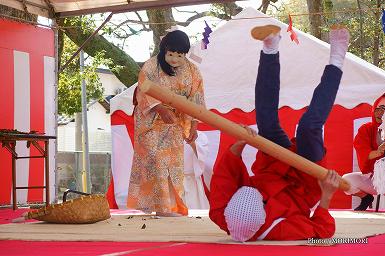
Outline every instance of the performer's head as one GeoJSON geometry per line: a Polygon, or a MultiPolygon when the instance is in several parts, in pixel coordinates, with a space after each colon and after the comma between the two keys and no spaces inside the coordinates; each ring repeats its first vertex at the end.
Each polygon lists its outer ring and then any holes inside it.
{"type": "Polygon", "coordinates": [[[265,222],[266,214],[264,208],[263,197],[260,192],[256,189],[251,187],[243,186],[233,195],[226,208],[224,214],[228,229],[233,240],[243,242],[248,240],[254,236],[254,235],[260,228],[265,222]]]}
{"type": "Polygon", "coordinates": [[[385,94],[384,94],[374,102],[373,107],[373,122],[375,121],[376,123],[381,124],[382,122],[382,116],[384,115],[385,109],[385,94]]]}
{"type": "Polygon", "coordinates": [[[171,76],[175,76],[175,68],[179,67],[184,65],[186,61],[186,54],[190,49],[190,43],[187,34],[179,30],[174,31],[170,32],[163,37],[160,43],[159,50],[157,57],[158,63],[163,71],[167,74],[171,76]]]}

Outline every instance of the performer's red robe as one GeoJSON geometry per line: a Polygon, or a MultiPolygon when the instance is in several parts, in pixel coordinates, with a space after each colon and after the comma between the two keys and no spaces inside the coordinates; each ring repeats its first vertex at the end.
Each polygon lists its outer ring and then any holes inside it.
{"type": "Polygon", "coordinates": [[[256,161],[253,165],[252,169],[255,175],[250,177],[241,158],[234,155],[229,149],[222,157],[214,169],[213,176],[211,182],[210,199],[210,210],[209,215],[212,221],[229,234],[224,215],[224,211],[229,201],[235,192],[242,186],[249,186],[257,188],[263,196],[265,203],[266,218],[265,223],[249,241],[254,241],[272,225],[273,221],[280,218],[285,218],[271,229],[264,240],[297,240],[311,238],[329,238],[335,233],[335,223],[334,219],[327,210],[321,207],[317,207],[312,217],[310,217],[310,209],[319,201],[321,191],[316,179],[293,168],[263,153],[259,152],[256,161]]]}
{"type": "Polygon", "coordinates": [[[356,151],[357,155],[358,163],[361,172],[365,174],[369,173],[373,173],[375,161],[383,157],[382,156],[369,160],[368,158],[370,151],[377,150],[378,146],[377,139],[378,128],[380,124],[376,122],[374,115],[374,110],[378,105],[378,104],[382,98],[385,98],[385,94],[384,94],[376,100],[373,105],[372,112],[372,122],[365,123],[360,127],[356,136],[354,140],[354,147],[356,151]]]}

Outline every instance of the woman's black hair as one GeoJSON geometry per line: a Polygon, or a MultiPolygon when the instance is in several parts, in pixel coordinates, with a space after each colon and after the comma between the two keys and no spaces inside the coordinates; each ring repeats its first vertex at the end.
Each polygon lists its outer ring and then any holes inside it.
{"type": "Polygon", "coordinates": [[[178,30],[176,30],[166,34],[162,39],[159,46],[159,52],[157,56],[158,63],[163,71],[167,74],[171,76],[175,76],[175,72],[172,67],[166,62],[165,57],[167,51],[175,52],[180,53],[187,54],[190,49],[190,42],[188,37],[187,34],[182,31],[178,30]]]}

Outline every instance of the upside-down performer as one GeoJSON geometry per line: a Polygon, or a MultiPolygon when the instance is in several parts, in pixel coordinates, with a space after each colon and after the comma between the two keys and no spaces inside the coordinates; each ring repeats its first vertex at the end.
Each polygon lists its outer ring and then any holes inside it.
{"type": "MultiPolygon", "coordinates": [[[[209,215],[212,221],[229,234],[236,241],[273,240],[297,240],[311,238],[329,238],[335,233],[335,221],[328,211],[330,201],[338,186],[340,178],[336,171],[329,170],[325,179],[320,181],[262,152],[258,152],[252,170],[255,176],[249,176],[246,167],[241,158],[241,153],[245,145],[245,141],[236,141],[229,149],[215,166],[210,188],[210,210],[209,215]],[[311,209],[319,202],[311,217],[311,209]]],[[[255,96],[257,123],[260,135],[282,146],[291,150],[313,162],[323,165],[326,151],[324,147],[323,136],[323,126],[333,106],[342,75],[341,70],[349,42],[349,33],[344,27],[336,26],[330,31],[330,64],[326,66],[320,83],[315,90],[309,107],[300,120],[295,139],[290,140],[281,127],[278,118],[278,107],[280,83],[280,67],[278,47],[281,36],[279,27],[271,25],[254,28],[251,33],[253,38],[263,41],[263,49],[261,53],[255,92],[255,96]]],[[[245,127],[251,135],[255,135],[254,131],[245,127]]]]}

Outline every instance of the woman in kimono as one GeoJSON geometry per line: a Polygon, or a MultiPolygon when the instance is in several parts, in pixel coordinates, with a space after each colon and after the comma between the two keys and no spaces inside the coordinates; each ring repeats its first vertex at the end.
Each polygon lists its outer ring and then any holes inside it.
{"type": "Polygon", "coordinates": [[[155,212],[159,216],[178,216],[187,215],[188,211],[182,200],[184,191],[183,186],[184,172],[183,139],[188,143],[194,142],[197,137],[197,121],[182,113],[141,92],[140,86],[145,80],[149,80],[177,94],[185,97],[196,104],[204,105],[203,85],[201,75],[197,67],[186,58],[190,45],[189,38],[184,32],[177,30],[168,33],[161,41],[159,53],[145,62],[139,74],[136,98],[137,103],[134,113],[135,124],[134,141],[134,155],[129,187],[127,207],[131,209],[137,209],[147,212],[155,212]]]}

